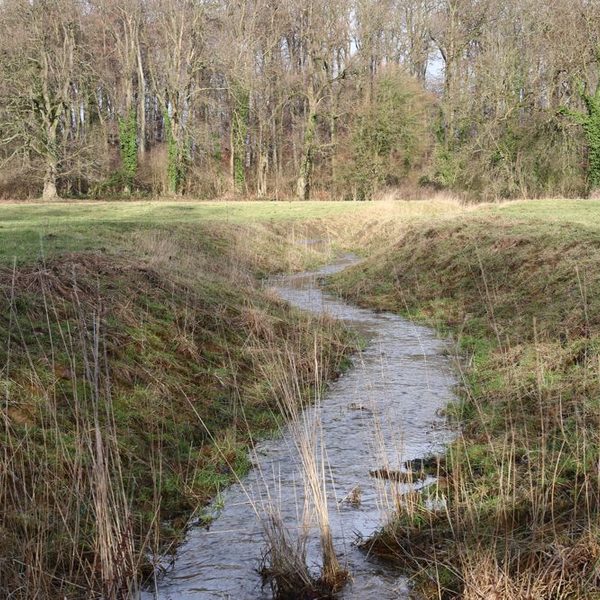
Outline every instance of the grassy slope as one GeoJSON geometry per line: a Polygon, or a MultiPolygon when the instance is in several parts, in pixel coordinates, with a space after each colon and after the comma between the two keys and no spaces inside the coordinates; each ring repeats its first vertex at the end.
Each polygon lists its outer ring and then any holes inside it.
{"type": "Polygon", "coordinates": [[[340,293],[360,303],[409,314],[453,333],[469,357],[462,404],[450,410],[463,420],[463,435],[451,446],[440,468],[440,484],[429,494],[447,499],[447,509],[433,510],[423,497],[406,498],[397,519],[373,542],[376,549],[401,561],[416,574],[422,590],[434,597],[570,598],[599,596],[600,570],[600,529],[598,520],[600,435],[600,203],[584,201],[578,202],[545,201],[490,207],[439,224],[414,227],[398,241],[353,270],[336,277],[333,284],[340,293]]]}
{"type": "Polygon", "coordinates": [[[87,216],[75,216],[72,223],[60,206],[25,205],[2,214],[2,240],[21,252],[16,270],[7,259],[0,269],[0,340],[1,390],[3,398],[0,469],[0,589],[13,592],[15,598],[119,596],[145,568],[144,554],[150,549],[158,550],[180,533],[190,514],[248,467],[246,449],[251,440],[278,426],[277,387],[263,375],[288,369],[293,356],[297,376],[307,391],[316,383],[312,357],[315,335],[320,341],[325,375],[337,370],[350,340],[339,327],[301,315],[269,296],[256,285],[256,275],[307,265],[323,258],[293,245],[266,225],[202,222],[159,216],[130,213],[131,205],[111,205],[111,212],[127,212],[127,217],[94,213],[97,205],[86,206],[87,216]],[[51,213],[45,230],[54,247],[40,262],[32,260],[39,247],[39,225],[51,213]],[[40,209],[45,217],[30,215],[40,209]]]}
{"type": "MultiPolygon", "coordinates": [[[[288,241],[313,236],[326,237],[344,247],[369,253],[403,236],[408,224],[426,221],[439,227],[462,209],[453,202],[429,203],[293,203],[115,202],[0,204],[0,262],[3,311],[0,326],[5,406],[4,467],[0,475],[1,522],[6,562],[0,560],[0,590],[22,586],[21,597],[30,597],[37,588],[45,598],[60,593],[89,597],[89,589],[99,589],[109,581],[130,581],[141,547],[159,547],[179,531],[188,514],[233,478],[232,467],[241,473],[248,466],[244,448],[250,437],[243,414],[254,433],[273,427],[275,394],[261,373],[286,368],[285,352],[295,353],[307,384],[313,376],[307,360],[314,335],[320,332],[333,369],[344,341],[339,332],[291,312],[255,288],[255,276],[282,270],[297,269],[325,259],[325,255],[306,251],[288,241]],[[95,493],[109,473],[118,497],[106,498],[95,493]],[[99,390],[94,390],[94,364],[101,370],[99,390]],[[99,336],[93,336],[94,315],[101,315],[99,336]],[[98,457],[96,432],[107,457],[98,457]],[[219,444],[208,443],[206,425],[219,444]],[[100,340],[98,358],[94,358],[94,339],[100,340]],[[111,564],[121,564],[116,577],[110,571],[111,564]]],[[[474,211],[478,214],[505,212],[512,218],[538,220],[552,204],[514,204],[474,211]]],[[[577,220],[589,226],[592,202],[559,214],[562,220],[577,220]]],[[[473,330],[471,341],[478,345],[487,337],[473,330]]],[[[445,314],[435,300],[429,313],[445,314]]],[[[380,292],[369,300],[384,302],[380,292]]]]}

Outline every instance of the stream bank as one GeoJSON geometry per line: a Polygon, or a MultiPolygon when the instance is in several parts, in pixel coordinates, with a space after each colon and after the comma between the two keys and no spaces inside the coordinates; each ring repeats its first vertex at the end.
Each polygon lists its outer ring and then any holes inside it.
{"type": "Polygon", "coordinates": [[[452,334],[466,358],[460,402],[448,408],[461,424],[461,434],[448,446],[437,491],[447,499],[441,511],[423,504],[401,509],[370,547],[416,575],[418,590],[429,599],[473,599],[485,597],[538,600],[600,597],[600,322],[600,248],[597,221],[592,218],[594,207],[585,202],[549,204],[533,202],[507,206],[521,215],[521,220],[476,212],[459,220],[410,227],[404,236],[376,255],[334,277],[329,285],[347,300],[373,309],[394,311],[452,334]]]}
{"type": "MultiPolygon", "coordinates": [[[[394,599],[408,596],[407,582],[398,571],[368,556],[357,547],[357,541],[371,536],[383,525],[393,509],[398,492],[429,484],[428,480],[412,484],[393,482],[370,475],[377,470],[402,471],[404,462],[441,450],[452,436],[439,412],[452,398],[455,379],[447,353],[448,346],[433,331],[390,313],[381,313],[347,304],[322,291],[317,283],[319,278],[343,270],[357,261],[355,257],[348,256],[316,272],[281,277],[270,281],[278,295],[299,309],[340,319],[360,332],[368,341],[350,369],[330,385],[321,401],[307,409],[320,428],[319,452],[326,456],[329,517],[339,561],[350,571],[351,579],[339,597],[394,599]]],[[[301,520],[304,497],[297,451],[289,432],[284,431],[280,438],[260,442],[253,450],[254,468],[239,482],[221,493],[217,503],[213,504],[214,518],[208,527],[193,527],[177,553],[173,567],[144,598],[201,600],[213,598],[260,599],[273,597],[258,573],[265,548],[262,520],[275,504],[289,531],[293,534],[301,520]]],[[[318,572],[320,565],[318,532],[314,531],[308,538],[307,560],[310,568],[318,572]]]]}

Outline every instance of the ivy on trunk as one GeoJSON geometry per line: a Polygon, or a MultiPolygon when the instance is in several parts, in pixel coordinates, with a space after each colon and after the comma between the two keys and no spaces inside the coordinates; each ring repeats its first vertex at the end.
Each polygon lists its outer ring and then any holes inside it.
{"type": "Polygon", "coordinates": [[[598,85],[594,93],[590,94],[586,92],[583,86],[580,89],[580,95],[585,107],[585,112],[581,111],[576,111],[563,107],[560,111],[571,118],[582,127],[585,135],[588,154],[588,163],[587,172],[588,188],[591,193],[600,189],[600,85],[598,85]]]}
{"type": "Polygon", "coordinates": [[[136,110],[132,109],[128,113],[125,118],[119,118],[119,138],[124,192],[127,194],[131,192],[137,172],[138,164],[137,114],[136,110]]]}

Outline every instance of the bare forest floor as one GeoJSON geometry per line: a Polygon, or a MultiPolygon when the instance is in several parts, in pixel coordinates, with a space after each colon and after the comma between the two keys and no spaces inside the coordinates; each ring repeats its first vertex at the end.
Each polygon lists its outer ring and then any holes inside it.
{"type": "Polygon", "coordinates": [[[304,269],[324,262],[340,248],[365,254],[366,263],[334,279],[335,290],[359,303],[406,313],[454,334],[468,357],[463,402],[449,411],[464,422],[464,435],[448,450],[436,495],[447,498],[447,509],[434,511],[423,496],[405,499],[407,508],[374,544],[418,573],[421,589],[468,595],[484,569],[500,597],[516,597],[528,585],[541,598],[588,592],[598,584],[598,447],[600,315],[598,260],[600,256],[600,203],[591,201],[542,201],[467,207],[448,199],[424,202],[350,203],[203,202],[199,201],[14,203],[0,204],[0,386],[3,422],[0,437],[0,590],[11,590],[12,597],[114,597],[132,590],[150,571],[149,555],[178,541],[190,516],[249,467],[246,449],[255,438],[278,429],[277,391],[260,374],[293,362],[308,399],[318,382],[310,352],[318,338],[326,372],[332,376],[343,367],[356,341],[341,326],[295,312],[260,287],[260,278],[271,273],[304,269]],[[324,246],[301,244],[305,238],[328,240],[324,246]]]}

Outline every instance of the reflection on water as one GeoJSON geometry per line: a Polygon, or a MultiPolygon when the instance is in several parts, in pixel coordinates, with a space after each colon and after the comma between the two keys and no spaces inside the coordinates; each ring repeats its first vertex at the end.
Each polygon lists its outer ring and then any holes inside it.
{"type": "MultiPolygon", "coordinates": [[[[392,314],[354,307],[324,293],[317,287],[317,278],[343,269],[357,261],[350,255],[317,272],[283,277],[270,282],[282,298],[302,309],[343,319],[367,335],[369,342],[351,369],[330,386],[321,405],[313,409],[321,420],[324,446],[329,467],[328,493],[331,525],[340,562],[350,570],[353,579],[339,596],[343,598],[383,600],[408,597],[405,580],[390,568],[365,555],[353,543],[359,538],[369,536],[384,523],[388,511],[386,499],[389,484],[369,476],[369,472],[385,467],[396,471],[404,461],[422,456],[441,447],[451,435],[437,414],[438,409],[452,399],[455,380],[445,353],[446,345],[432,331],[392,314]],[[351,501],[360,489],[360,502],[351,501]]],[[[264,551],[264,539],[259,516],[270,505],[277,504],[290,530],[300,522],[303,505],[301,473],[296,447],[289,434],[279,439],[262,442],[256,447],[254,459],[257,465],[240,484],[233,485],[219,498],[222,508],[210,528],[193,527],[177,554],[174,566],[159,583],[157,592],[143,594],[144,599],[270,599],[269,588],[262,589],[258,568],[264,551]]],[[[310,564],[318,568],[320,555],[316,530],[308,551],[310,564]]]]}

